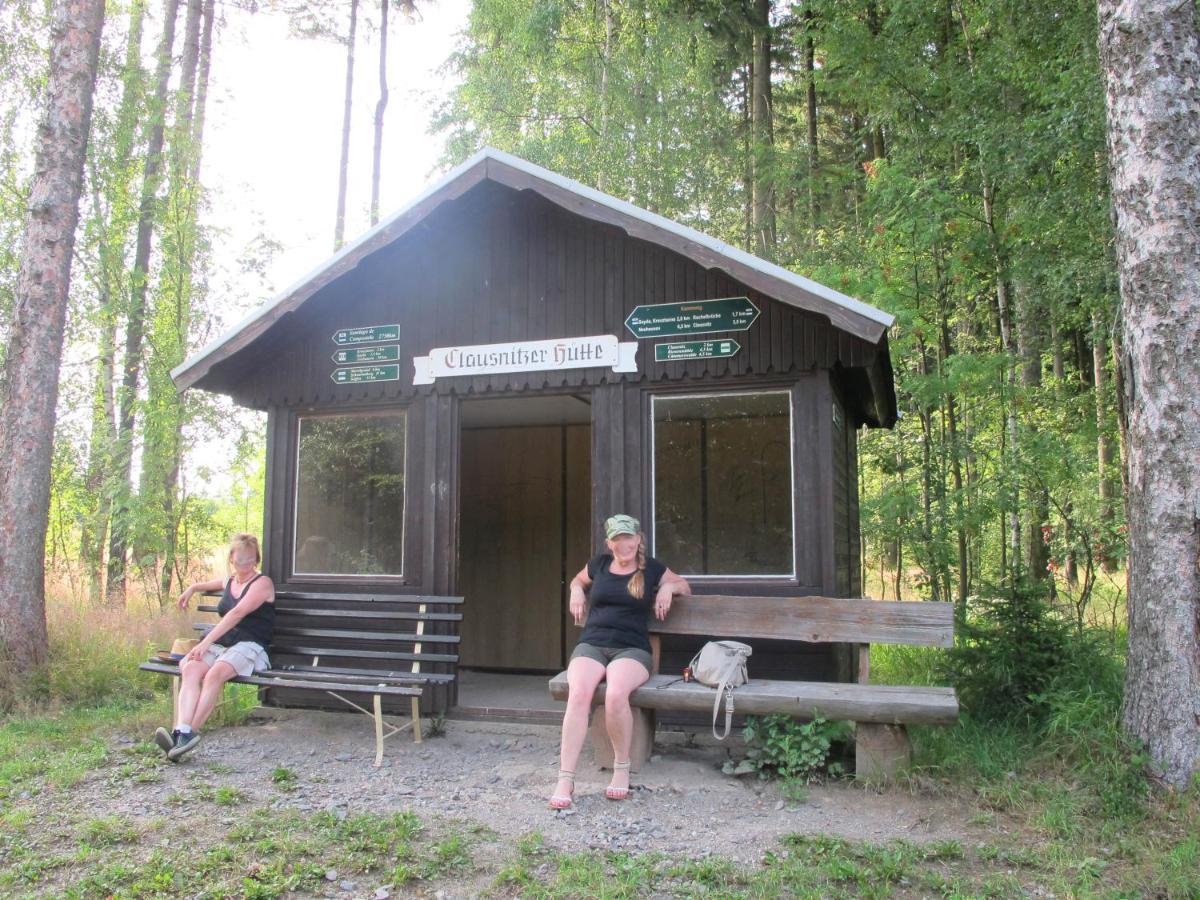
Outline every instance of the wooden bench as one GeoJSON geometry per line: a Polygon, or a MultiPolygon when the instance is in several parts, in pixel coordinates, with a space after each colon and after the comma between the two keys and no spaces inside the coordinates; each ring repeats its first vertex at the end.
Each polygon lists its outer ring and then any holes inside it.
{"type": "MultiPolygon", "coordinates": [[[[816,597],[756,597],[696,595],[676,597],[665,622],[650,621],[654,669],[649,681],[630,696],[634,711],[633,770],[640,769],[651,753],[658,709],[711,712],[716,692],[711,687],[679,681],[679,673],[659,674],[662,634],[695,636],[697,650],[706,639],[769,640],[851,644],[857,648],[857,681],[849,683],[754,679],[755,658],[749,660],[750,681],[733,692],[738,715],[785,714],[809,720],[815,712],[829,719],[856,722],[856,773],[861,777],[888,776],[911,759],[906,724],[954,724],[960,711],[953,688],[914,686],[883,686],[869,684],[871,643],[951,648],[953,644],[953,607],[950,603],[881,601],[816,597]]],[[[600,684],[593,698],[591,740],[598,766],[611,767],[612,752],[604,722],[604,683],[600,684]]],[[[568,684],[565,671],[550,679],[550,694],[557,700],[567,700],[568,684]]]]}
{"type": "MultiPolygon", "coordinates": [[[[420,700],[430,692],[448,690],[454,681],[457,661],[462,597],[313,592],[281,590],[276,592],[276,621],[274,639],[269,650],[272,668],[231,681],[258,686],[265,705],[288,705],[271,701],[275,695],[293,691],[318,692],[374,719],[377,768],[382,763],[384,739],[411,727],[415,742],[421,743],[420,700]],[[408,701],[411,721],[397,727],[384,719],[384,700],[408,701]],[[371,710],[347,696],[371,697],[371,710]]],[[[139,666],[144,670],[178,677],[178,665],[152,660],[139,666]]],[[[215,604],[199,605],[200,612],[216,613],[215,604]]],[[[212,622],[193,625],[202,634],[212,627],[212,622]]],[[[178,699],[178,682],[173,683],[173,694],[178,699]]]]}

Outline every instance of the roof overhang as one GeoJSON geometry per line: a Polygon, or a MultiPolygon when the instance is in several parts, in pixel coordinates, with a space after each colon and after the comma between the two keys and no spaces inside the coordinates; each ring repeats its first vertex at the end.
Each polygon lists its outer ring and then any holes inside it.
{"type": "Polygon", "coordinates": [[[585,218],[613,225],[633,236],[671,249],[705,268],[723,270],[738,281],[774,299],[827,318],[834,327],[877,345],[895,319],[878,309],[702,233],[496,149],[486,147],[455,168],[402,209],[341,250],[174,369],[171,374],[179,392],[193,386],[221,362],[249,345],[324,287],[356,267],[360,261],[403,236],[444,203],[457,198],[485,179],[519,190],[533,190],[554,203],[585,218]]]}

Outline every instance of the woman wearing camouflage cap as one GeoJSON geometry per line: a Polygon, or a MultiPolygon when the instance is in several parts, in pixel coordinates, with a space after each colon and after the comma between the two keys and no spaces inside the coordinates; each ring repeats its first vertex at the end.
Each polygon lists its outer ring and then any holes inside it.
{"type": "Polygon", "coordinates": [[[574,769],[585,738],[593,694],[600,681],[607,681],[605,705],[606,723],[614,751],[613,778],[604,795],[611,800],[625,800],[629,794],[630,751],[633,722],[628,696],[649,678],[652,662],[647,624],[651,607],[659,620],[666,618],[674,596],[690,594],[688,582],[648,554],[638,519],[623,514],[610,517],[605,524],[607,552],[596,556],[571,580],[569,606],[576,625],[586,624],[568,666],[569,695],[563,725],[558,783],[549,803],[552,809],[566,809],[573,803],[574,769]]]}

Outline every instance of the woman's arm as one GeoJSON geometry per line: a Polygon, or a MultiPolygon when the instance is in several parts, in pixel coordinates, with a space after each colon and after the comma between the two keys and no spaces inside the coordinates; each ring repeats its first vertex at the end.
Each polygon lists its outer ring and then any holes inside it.
{"type": "Polygon", "coordinates": [[[188,659],[201,660],[205,651],[231,630],[246,616],[274,597],[274,586],[269,578],[264,577],[257,580],[247,592],[245,596],[208,631],[202,639],[187,655],[188,659]]]}
{"type": "Polygon", "coordinates": [[[182,610],[186,608],[190,599],[194,594],[203,592],[221,590],[224,586],[224,581],[219,579],[214,579],[209,581],[196,583],[188,587],[178,599],[177,604],[178,608],[182,610]]]}
{"type": "Polygon", "coordinates": [[[582,626],[586,615],[586,607],[587,601],[585,592],[593,583],[586,566],[570,581],[569,600],[569,608],[576,626],[582,626]]]}
{"type": "Polygon", "coordinates": [[[655,615],[660,620],[664,620],[669,611],[674,596],[691,594],[690,586],[685,579],[667,568],[661,576],[655,602],[655,615]]]}

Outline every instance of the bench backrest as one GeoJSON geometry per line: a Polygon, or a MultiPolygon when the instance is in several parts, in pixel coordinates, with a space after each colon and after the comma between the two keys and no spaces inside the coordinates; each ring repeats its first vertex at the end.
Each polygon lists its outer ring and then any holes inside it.
{"type": "Polygon", "coordinates": [[[650,633],[756,639],[773,639],[823,643],[879,643],[942,647],[953,647],[954,604],[939,602],[904,602],[818,597],[784,597],[693,595],[675,597],[666,621],[650,620],[650,633]]]}

